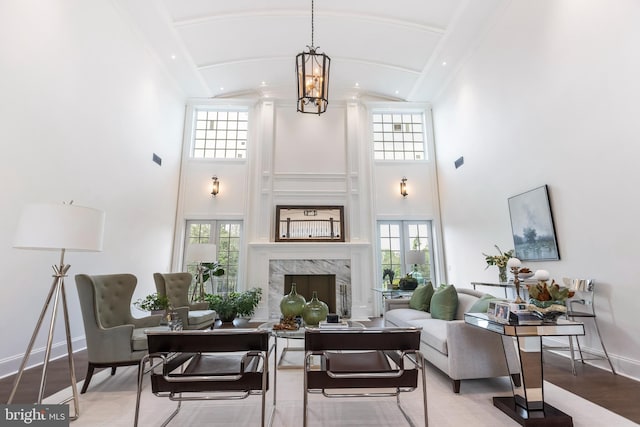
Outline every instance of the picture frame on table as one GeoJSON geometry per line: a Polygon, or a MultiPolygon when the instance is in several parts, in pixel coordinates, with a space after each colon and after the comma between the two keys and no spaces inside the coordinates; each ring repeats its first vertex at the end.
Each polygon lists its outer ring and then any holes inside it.
{"type": "Polygon", "coordinates": [[[508,202],[515,253],[515,257],[523,261],[559,260],[560,258],[547,185],[544,185],[509,198],[508,202]]]}
{"type": "Polygon", "coordinates": [[[488,305],[487,314],[489,318],[493,318],[495,315],[495,311],[497,302],[495,301],[489,301],[488,305]]]}
{"type": "Polygon", "coordinates": [[[498,302],[495,306],[494,320],[500,323],[509,323],[510,304],[507,302],[498,302]]]}

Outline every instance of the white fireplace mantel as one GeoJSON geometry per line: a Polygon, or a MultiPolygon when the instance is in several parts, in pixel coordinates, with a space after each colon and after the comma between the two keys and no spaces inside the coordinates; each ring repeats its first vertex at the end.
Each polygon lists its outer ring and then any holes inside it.
{"type": "MultiPolygon", "coordinates": [[[[339,277],[338,286],[346,283],[349,287],[349,300],[351,317],[355,320],[365,319],[373,314],[372,296],[373,280],[372,275],[366,266],[371,264],[372,255],[370,242],[253,242],[248,244],[249,254],[253,267],[250,272],[249,283],[259,283],[263,287],[265,298],[256,312],[257,317],[271,318],[280,310],[276,306],[282,297],[283,284],[279,275],[276,283],[270,283],[274,280],[273,261],[286,261],[341,260],[334,267],[344,264],[346,268],[339,277]]],[[[307,270],[303,269],[292,273],[300,273],[307,270]]],[[[298,267],[306,264],[294,263],[298,267]]],[[[331,270],[323,273],[334,274],[331,270]]],[[[317,271],[308,271],[313,274],[317,271]]]]}

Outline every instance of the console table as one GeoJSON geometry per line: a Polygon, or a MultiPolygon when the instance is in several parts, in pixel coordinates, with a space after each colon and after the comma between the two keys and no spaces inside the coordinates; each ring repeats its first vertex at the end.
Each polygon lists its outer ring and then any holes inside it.
{"type": "Polygon", "coordinates": [[[537,325],[523,325],[505,324],[491,320],[485,313],[465,313],[465,323],[502,335],[503,346],[514,346],[519,359],[521,375],[521,380],[519,385],[512,380],[513,397],[493,397],[493,404],[500,409],[521,425],[527,427],[549,426],[560,427],[573,427],[572,417],[544,402],[542,358],[542,336],[577,336],[586,334],[582,323],[559,319],[553,323],[541,323],[537,325]]]}
{"type": "MultiPolygon", "coordinates": [[[[512,289],[515,294],[515,287],[514,282],[511,281],[507,282],[501,282],[497,283],[485,282],[470,282],[475,291],[477,286],[496,287],[504,289],[505,298],[509,298],[508,297],[507,289],[512,289]]],[[[520,283],[521,297],[526,300],[528,299],[528,292],[527,285],[533,282],[529,282],[521,281],[520,283]]]]}

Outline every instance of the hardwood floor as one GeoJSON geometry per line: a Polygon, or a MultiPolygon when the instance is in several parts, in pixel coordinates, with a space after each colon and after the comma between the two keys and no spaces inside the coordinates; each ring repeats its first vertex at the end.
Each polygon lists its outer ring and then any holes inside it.
{"type": "MultiPolygon", "coordinates": [[[[640,424],[640,405],[638,405],[638,396],[640,396],[640,382],[585,364],[576,363],[577,376],[571,374],[570,363],[567,358],[552,353],[544,352],[544,374],[547,381],[597,404],[634,422],[640,424]]],[[[41,371],[39,367],[28,370],[24,373],[13,403],[31,403],[37,400],[41,371]]],[[[68,363],[66,357],[51,362],[49,366],[45,397],[69,386],[68,363]]],[[[84,379],[87,367],[87,356],[86,351],[78,351],[74,356],[76,376],[78,381],[84,379]]],[[[15,376],[0,379],[0,402],[6,403],[12,388],[15,376]]],[[[377,324],[374,319],[372,325],[377,324]]]]}

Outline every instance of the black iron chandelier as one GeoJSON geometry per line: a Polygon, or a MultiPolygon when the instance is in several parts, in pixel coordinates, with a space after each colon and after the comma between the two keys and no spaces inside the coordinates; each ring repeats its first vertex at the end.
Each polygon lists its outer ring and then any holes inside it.
{"type": "Polygon", "coordinates": [[[297,111],[303,113],[320,114],[326,111],[328,103],[329,73],[330,67],[330,58],[326,55],[317,51],[318,47],[314,46],[314,0],[311,1],[311,46],[307,45],[308,51],[300,53],[296,57],[297,87],[297,111]]]}

